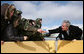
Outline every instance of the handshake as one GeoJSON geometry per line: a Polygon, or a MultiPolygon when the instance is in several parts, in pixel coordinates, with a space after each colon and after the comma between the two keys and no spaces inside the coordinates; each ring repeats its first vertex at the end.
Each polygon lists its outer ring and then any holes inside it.
{"type": "MultiPolygon", "coordinates": [[[[42,33],[46,33],[48,32],[41,30],[43,29],[38,29],[37,32],[42,33]]],[[[30,39],[28,37],[28,36],[24,36],[24,40],[30,39]]]]}
{"type": "Polygon", "coordinates": [[[40,33],[43,33],[42,36],[46,36],[49,37],[50,35],[51,34],[46,31],[44,31],[41,29],[36,30],[40,33]]]}
{"type": "Polygon", "coordinates": [[[40,33],[46,33],[48,32],[41,30],[43,29],[40,29],[36,30],[40,33]]]}

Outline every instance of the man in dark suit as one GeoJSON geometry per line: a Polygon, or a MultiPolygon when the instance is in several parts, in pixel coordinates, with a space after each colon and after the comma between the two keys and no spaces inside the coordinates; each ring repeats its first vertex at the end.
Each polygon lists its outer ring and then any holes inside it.
{"type": "Polygon", "coordinates": [[[58,28],[51,30],[49,30],[49,34],[58,33],[60,33],[58,37],[62,40],[75,40],[73,39],[77,40],[81,40],[82,32],[82,31],[79,27],[72,25],[69,24],[71,23],[67,20],[64,20],[62,24],[63,25],[58,28]],[[62,34],[64,37],[65,38],[62,38],[62,34]]]}

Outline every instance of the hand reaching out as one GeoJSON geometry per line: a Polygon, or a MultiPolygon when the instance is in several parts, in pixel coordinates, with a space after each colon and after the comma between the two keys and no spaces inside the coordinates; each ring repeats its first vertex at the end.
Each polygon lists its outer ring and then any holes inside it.
{"type": "Polygon", "coordinates": [[[40,33],[46,33],[46,31],[44,31],[41,29],[36,30],[40,33]]]}

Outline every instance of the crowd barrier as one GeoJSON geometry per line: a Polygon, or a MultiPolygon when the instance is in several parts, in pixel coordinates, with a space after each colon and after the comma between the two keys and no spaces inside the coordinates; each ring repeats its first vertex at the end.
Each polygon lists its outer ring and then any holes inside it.
{"type": "Polygon", "coordinates": [[[71,41],[59,40],[58,42],[57,49],[57,53],[83,53],[83,40],[71,41]]]}
{"type": "Polygon", "coordinates": [[[52,40],[50,41],[30,41],[16,42],[5,42],[4,45],[1,45],[1,53],[83,53],[83,40],[71,41],[58,40],[57,46],[56,48],[56,41],[52,40]],[[57,48],[57,51],[56,49],[57,48]]]}
{"type": "Polygon", "coordinates": [[[55,53],[55,41],[25,41],[23,42],[5,42],[4,45],[1,45],[1,53],[55,53]]]}

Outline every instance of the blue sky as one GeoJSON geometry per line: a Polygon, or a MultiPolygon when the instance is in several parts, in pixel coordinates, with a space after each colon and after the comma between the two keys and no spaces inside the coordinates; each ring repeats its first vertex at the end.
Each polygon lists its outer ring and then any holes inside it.
{"type": "Polygon", "coordinates": [[[23,13],[22,14],[22,18],[25,17],[23,18],[31,19],[42,18],[43,19],[42,24],[42,28],[44,29],[48,29],[46,30],[51,29],[53,29],[60,26],[61,25],[63,20],[68,20],[72,23],[71,24],[81,27],[83,27],[83,2],[81,1],[1,1],[1,4],[5,3],[14,4],[15,4],[15,5],[17,9],[22,11],[23,13]]]}

